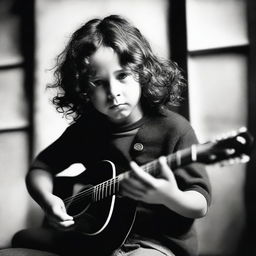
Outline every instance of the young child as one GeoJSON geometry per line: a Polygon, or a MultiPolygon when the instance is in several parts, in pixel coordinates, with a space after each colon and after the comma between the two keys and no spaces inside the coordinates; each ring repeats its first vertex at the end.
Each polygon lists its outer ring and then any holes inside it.
{"type": "MultiPolygon", "coordinates": [[[[54,252],[63,255],[77,255],[80,250],[82,255],[97,255],[156,256],[167,255],[188,256],[197,255],[197,241],[193,224],[195,219],[206,215],[211,198],[209,181],[203,165],[195,163],[171,169],[165,156],[198,143],[194,131],[184,118],[168,108],[179,104],[182,99],[181,94],[185,86],[182,75],[176,64],[159,58],[153,53],[147,40],[141,35],[140,31],[123,18],[115,14],[101,19],[90,20],[75,32],[64,50],[57,59],[56,82],[51,87],[59,90],[53,102],[59,112],[64,113],[66,117],[72,117],[74,121],[59,138],[36,157],[32,164],[26,180],[28,190],[34,199],[47,214],[48,227],[24,230],[16,234],[13,240],[14,246],[30,247],[54,252]],[[102,160],[108,160],[115,164],[118,175],[125,170],[131,170],[131,175],[123,176],[118,194],[119,200],[128,199],[127,202],[136,202],[136,214],[121,244],[108,248],[105,242],[100,243],[97,237],[92,235],[86,236],[75,230],[76,218],[67,213],[63,200],[53,193],[53,181],[56,174],[76,163],[81,163],[88,169],[102,160]],[[141,166],[156,159],[157,176],[145,171],[141,166]]],[[[96,169],[88,176],[88,180],[105,174],[96,169]]],[[[108,236],[109,241],[117,239],[117,235],[110,232],[108,236]]],[[[129,205],[125,203],[128,212],[129,205]]]]}

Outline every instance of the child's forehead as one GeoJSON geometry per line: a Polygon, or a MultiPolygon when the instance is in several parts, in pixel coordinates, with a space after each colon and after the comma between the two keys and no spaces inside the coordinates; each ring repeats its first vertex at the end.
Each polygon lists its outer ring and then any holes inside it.
{"type": "Polygon", "coordinates": [[[121,66],[118,54],[110,47],[100,46],[90,57],[86,58],[86,60],[93,70],[97,72],[104,71],[108,71],[121,70],[125,69],[121,66]]]}
{"type": "Polygon", "coordinates": [[[89,58],[89,60],[90,64],[94,65],[103,64],[111,62],[115,62],[119,63],[119,59],[118,54],[112,49],[114,48],[104,46],[100,46],[89,58]]]}

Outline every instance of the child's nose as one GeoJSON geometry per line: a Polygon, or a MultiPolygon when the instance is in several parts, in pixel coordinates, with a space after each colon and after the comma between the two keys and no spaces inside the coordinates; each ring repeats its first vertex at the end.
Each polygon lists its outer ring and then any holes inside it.
{"type": "Polygon", "coordinates": [[[121,95],[121,89],[117,82],[115,81],[111,81],[109,82],[108,91],[108,96],[109,98],[113,98],[117,97],[121,95]]]}

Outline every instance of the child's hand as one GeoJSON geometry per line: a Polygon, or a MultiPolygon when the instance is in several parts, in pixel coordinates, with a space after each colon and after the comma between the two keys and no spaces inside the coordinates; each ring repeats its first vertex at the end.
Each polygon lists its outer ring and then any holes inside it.
{"type": "Polygon", "coordinates": [[[132,199],[142,201],[146,203],[155,204],[164,204],[165,198],[167,197],[174,196],[179,190],[176,180],[173,173],[167,164],[165,157],[159,157],[160,169],[160,175],[156,178],[142,170],[135,162],[131,162],[130,166],[134,172],[130,177],[124,180],[121,184],[121,191],[122,195],[132,198],[132,199]]]}
{"type": "Polygon", "coordinates": [[[44,210],[46,214],[46,216],[50,225],[55,228],[61,230],[70,230],[74,224],[74,222],[73,217],[67,214],[66,209],[64,203],[61,198],[58,197],[50,193],[46,195],[46,207],[44,207],[44,210]]]}

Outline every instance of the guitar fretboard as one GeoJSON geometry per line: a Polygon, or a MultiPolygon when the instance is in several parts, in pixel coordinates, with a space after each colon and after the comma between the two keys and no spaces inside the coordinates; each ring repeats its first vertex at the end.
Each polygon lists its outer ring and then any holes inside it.
{"type": "MultiPolygon", "coordinates": [[[[128,178],[131,174],[132,176],[132,171],[127,171],[123,173],[114,178],[108,180],[93,187],[92,198],[93,201],[96,202],[108,197],[116,194],[119,192],[120,184],[120,183],[123,179],[128,178]]],[[[196,161],[197,155],[196,151],[196,147],[193,145],[189,148],[187,148],[176,152],[167,156],[166,155],[167,162],[171,169],[175,169],[179,167],[183,166],[196,161]]],[[[157,176],[160,168],[158,159],[155,160],[150,162],[141,166],[140,166],[145,172],[149,173],[154,176],[157,176]]]]}

